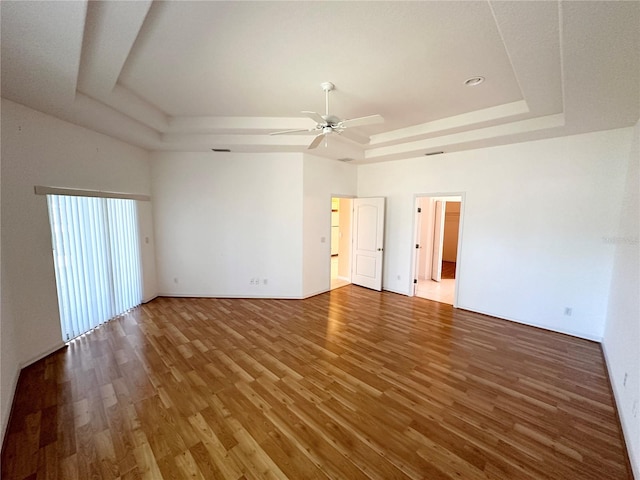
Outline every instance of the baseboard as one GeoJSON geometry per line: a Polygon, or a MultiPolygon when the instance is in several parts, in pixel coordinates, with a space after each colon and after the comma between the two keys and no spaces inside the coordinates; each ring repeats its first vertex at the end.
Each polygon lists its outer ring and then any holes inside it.
{"type": "Polygon", "coordinates": [[[638,453],[638,458],[636,458],[636,452],[633,451],[631,447],[631,433],[623,420],[622,415],[623,411],[620,400],[620,395],[612,379],[615,378],[614,373],[611,369],[610,364],[609,357],[607,353],[606,345],[603,341],[601,345],[604,357],[610,383],[621,427],[633,474],[635,479],[640,480],[640,453],[638,453]]]}
{"type": "Polygon", "coordinates": [[[227,299],[231,298],[240,299],[296,299],[299,300],[305,297],[300,296],[283,296],[261,295],[253,295],[241,294],[237,295],[223,294],[185,294],[163,293],[159,293],[155,298],[163,297],[166,298],[212,298],[227,299]]]}
{"type": "Polygon", "coordinates": [[[2,394],[9,406],[6,412],[2,412],[2,445],[4,447],[9,423],[13,409],[13,402],[15,395],[16,390],[19,377],[20,376],[21,368],[18,368],[14,374],[11,382],[10,389],[10,395],[3,391],[2,394]]]}
{"type": "Polygon", "coordinates": [[[307,299],[312,297],[318,295],[329,292],[331,290],[329,289],[323,289],[315,292],[304,294],[304,296],[300,298],[304,299],[307,299]]]}
{"type": "Polygon", "coordinates": [[[7,412],[2,412],[2,445],[4,445],[8,427],[13,409],[14,399],[18,381],[22,370],[26,367],[36,362],[65,347],[64,341],[59,343],[59,344],[49,349],[44,352],[24,361],[18,363],[17,369],[14,373],[10,387],[10,395],[3,391],[2,395],[8,404],[10,405],[7,412]]]}
{"type": "Polygon", "coordinates": [[[20,370],[40,360],[65,347],[65,343],[61,341],[59,344],[47,350],[43,353],[37,355],[27,360],[20,363],[20,370]]]}
{"type": "Polygon", "coordinates": [[[383,290],[386,291],[396,294],[402,295],[405,296],[411,296],[406,291],[402,291],[389,288],[385,287],[383,287],[383,290]]]}
{"type": "Polygon", "coordinates": [[[150,297],[142,300],[142,304],[145,304],[150,302],[157,298],[158,298],[159,295],[154,295],[150,297]]]}
{"type": "Polygon", "coordinates": [[[564,330],[553,328],[544,325],[528,323],[521,320],[510,318],[489,312],[482,311],[457,304],[455,308],[471,312],[489,316],[500,319],[548,331],[583,339],[593,341],[598,343],[602,343],[602,337],[569,330],[568,329],[564,330]]]}

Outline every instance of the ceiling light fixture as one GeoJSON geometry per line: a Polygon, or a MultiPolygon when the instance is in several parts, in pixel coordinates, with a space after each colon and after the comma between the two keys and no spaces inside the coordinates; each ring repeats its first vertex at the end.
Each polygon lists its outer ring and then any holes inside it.
{"type": "Polygon", "coordinates": [[[475,76],[477,77],[472,77],[466,80],[464,83],[467,86],[476,86],[484,82],[485,78],[482,76],[475,76]]]}

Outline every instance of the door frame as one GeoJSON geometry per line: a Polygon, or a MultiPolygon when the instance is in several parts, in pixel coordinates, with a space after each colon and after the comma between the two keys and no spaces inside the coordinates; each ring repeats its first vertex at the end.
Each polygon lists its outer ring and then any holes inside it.
{"type": "Polygon", "coordinates": [[[460,208],[459,229],[457,249],[457,257],[454,287],[455,288],[453,306],[458,309],[459,286],[461,267],[463,260],[462,250],[464,234],[464,223],[466,199],[466,192],[436,192],[434,193],[419,193],[414,195],[413,210],[413,234],[411,247],[412,255],[410,284],[410,296],[416,296],[414,279],[417,279],[418,272],[416,268],[417,259],[419,254],[418,249],[414,246],[419,244],[420,234],[420,223],[418,209],[420,202],[420,198],[427,197],[459,197],[461,203],[460,208]]]}
{"type": "Polygon", "coordinates": [[[443,199],[434,199],[435,207],[435,215],[433,223],[433,238],[431,256],[431,267],[429,276],[432,281],[441,282],[442,268],[442,261],[444,246],[443,247],[445,229],[446,215],[446,207],[447,201],[443,199]]]}

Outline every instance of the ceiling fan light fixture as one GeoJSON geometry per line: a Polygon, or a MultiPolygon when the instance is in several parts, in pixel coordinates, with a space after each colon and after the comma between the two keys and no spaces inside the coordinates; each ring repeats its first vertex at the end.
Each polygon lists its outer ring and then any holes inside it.
{"type": "Polygon", "coordinates": [[[484,82],[485,78],[486,77],[480,76],[476,76],[468,79],[463,83],[467,86],[476,86],[484,82]]]}

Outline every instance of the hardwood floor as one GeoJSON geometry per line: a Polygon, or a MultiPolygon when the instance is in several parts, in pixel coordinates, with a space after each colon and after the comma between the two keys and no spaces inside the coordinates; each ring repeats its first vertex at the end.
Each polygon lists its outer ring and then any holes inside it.
{"type": "Polygon", "coordinates": [[[341,479],[632,479],[599,344],[467,312],[426,300],[349,286],[305,300],[157,299],[75,341],[66,348],[25,369],[20,378],[2,457],[2,479],[248,479],[252,478],[341,479]]]}
{"type": "Polygon", "coordinates": [[[455,276],[456,262],[443,261],[442,264],[442,279],[455,279],[455,276]]]}

